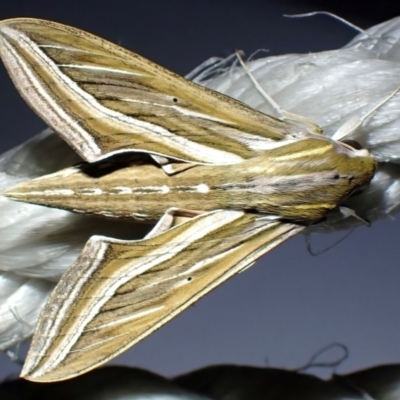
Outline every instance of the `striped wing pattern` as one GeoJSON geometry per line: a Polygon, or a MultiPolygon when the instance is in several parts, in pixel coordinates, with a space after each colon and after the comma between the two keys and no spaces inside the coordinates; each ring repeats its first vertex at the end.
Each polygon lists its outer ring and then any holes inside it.
{"type": "Polygon", "coordinates": [[[86,161],[93,162],[113,154],[128,151],[139,151],[190,162],[212,164],[231,164],[252,157],[270,141],[289,138],[298,134],[299,128],[254,110],[231,98],[195,84],[125,49],[83,31],[52,22],[33,19],[14,19],[0,22],[0,54],[15,84],[24,98],[46,123],[63,137],[86,161]]]}
{"type": "Polygon", "coordinates": [[[255,214],[249,214],[239,211],[217,210],[195,217],[162,233],[137,241],[121,241],[95,236],[90,239],[76,262],[64,275],[49,298],[37,327],[23,371],[22,376],[35,381],[54,381],[67,379],[85,372],[109,360],[151,333],[212,289],[236,273],[249,266],[259,257],[301,230],[301,226],[274,221],[266,221],[255,214]]]}
{"type": "MultiPolygon", "coordinates": [[[[0,21],[0,55],[18,90],[35,112],[89,163],[102,160],[114,154],[132,151],[146,153],[175,173],[192,166],[173,162],[177,160],[193,164],[230,165],[258,157],[263,151],[310,135],[297,127],[259,112],[231,98],[195,84],[135,54],[88,33],[53,22],[24,18],[0,21]]],[[[185,214],[179,223],[162,232],[154,231],[141,241],[124,241],[98,236],[91,237],[77,260],[64,275],[49,298],[39,320],[22,374],[27,379],[45,382],[63,380],[79,375],[106,362],[145,337],[225,280],[249,266],[259,257],[301,230],[301,226],[242,211],[220,210],[206,212],[200,207],[187,221],[185,214]]],[[[201,194],[211,188],[204,184],[195,185],[194,190],[201,194]]],[[[75,192],[61,188],[64,196],[75,192]]],[[[94,194],[93,189],[85,188],[85,193],[94,194]]],[[[119,190],[133,190],[120,185],[119,190]]]]}

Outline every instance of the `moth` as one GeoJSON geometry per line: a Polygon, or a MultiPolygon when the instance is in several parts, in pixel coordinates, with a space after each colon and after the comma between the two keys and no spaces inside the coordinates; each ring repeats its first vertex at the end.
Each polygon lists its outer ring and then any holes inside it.
{"type": "Polygon", "coordinates": [[[376,163],[368,151],[321,135],[303,125],[274,118],[251,108],[236,100],[193,83],[129,51],[86,32],[53,22],[22,18],[0,21],[0,55],[16,87],[32,109],[78,153],[86,163],[20,184],[4,193],[11,199],[111,218],[156,222],[154,229],[142,240],[125,241],[99,235],[90,238],[76,261],[66,272],[50,296],[41,314],[21,376],[30,380],[44,382],[63,380],[82,374],[108,361],[148,335],[228,278],[253,264],[257,258],[338,208],[351,194],[368,184],[374,174],[376,163]]]}

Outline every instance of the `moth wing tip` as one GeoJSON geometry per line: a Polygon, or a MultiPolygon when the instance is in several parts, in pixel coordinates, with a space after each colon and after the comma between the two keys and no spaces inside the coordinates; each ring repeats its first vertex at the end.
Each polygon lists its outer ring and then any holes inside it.
{"type": "Polygon", "coordinates": [[[42,383],[46,383],[57,382],[69,379],[74,377],[76,375],[65,375],[56,370],[58,369],[43,371],[40,365],[33,365],[29,363],[25,362],[19,377],[28,381],[42,383]],[[40,367],[40,373],[37,371],[40,367]]]}
{"type": "Polygon", "coordinates": [[[41,382],[41,376],[37,376],[37,375],[34,371],[34,367],[29,362],[29,360],[27,360],[24,364],[21,372],[19,376],[20,376],[20,378],[30,381],[37,382],[41,382]]]}

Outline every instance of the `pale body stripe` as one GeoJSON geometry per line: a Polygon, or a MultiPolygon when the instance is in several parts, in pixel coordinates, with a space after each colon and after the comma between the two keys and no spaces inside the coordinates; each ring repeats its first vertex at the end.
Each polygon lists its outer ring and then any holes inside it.
{"type": "Polygon", "coordinates": [[[208,193],[210,190],[209,186],[206,184],[202,183],[198,185],[197,184],[196,190],[197,192],[202,193],[208,193]]]}
{"type": "Polygon", "coordinates": [[[105,211],[100,211],[98,214],[102,215],[106,217],[116,217],[116,216],[113,212],[109,211],[107,211],[103,210],[105,211]]]}
{"type": "Polygon", "coordinates": [[[70,189],[45,189],[47,190],[39,191],[31,191],[27,192],[28,195],[35,196],[73,196],[76,192],[70,189]]]}
{"type": "MultiPolygon", "coordinates": [[[[164,250],[164,254],[160,254],[158,249],[150,251],[147,255],[145,260],[141,259],[137,266],[138,260],[133,260],[127,261],[122,270],[118,270],[118,276],[114,277],[112,282],[107,281],[102,284],[98,283],[96,294],[93,298],[91,307],[87,309],[87,314],[76,321],[70,329],[71,335],[59,339],[55,350],[50,353],[44,370],[39,369],[34,373],[39,376],[47,371],[51,365],[56,365],[60,364],[70,351],[83,332],[86,325],[97,315],[101,308],[114,294],[117,289],[124,284],[153,267],[162,263],[170,259],[194,242],[200,239],[212,231],[217,229],[238,219],[244,215],[244,212],[238,211],[227,211],[221,214],[217,211],[195,217],[197,223],[195,223],[183,233],[174,237],[168,244],[169,251],[164,250]],[[207,218],[205,225],[203,221],[204,217],[214,214],[214,219],[207,218]]],[[[61,318],[67,314],[67,310],[79,289],[81,289],[86,280],[81,279],[81,284],[73,288],[68,301],[66,300],[54,321],[47,338],[47,345],[43,345],[43,354],[52,342],[51,338],[59,333],[60,322],[61,318]]],[[[113,239],[100,236],[92,236],[85,247],[92,246],[96,248],[95,255],[104,255],[109,243],[115,243],[128,244],[133,242],[113,239]]],[[[101,257],[99,257],[85,274],[88,276],[101,264],[101,257]]]]}
{"type": "Polygon", "coordinates": [[[103,190],[99,188],[80,188],[78,194],[80,194],[90,196],[98,196],[103,194],[103,190]]]}
{"type": "Polygon", "coordinates": [[[141,213],[132,213],[132,215],[135,219],[140,220],[147,220],[149,219],[149,215],[141,213]]]}
{"type": "Polygon", "coordinates": [[[108,192],[104,192],[101,188],[93,187],[95,188],[80,188],[75,191],[70,189],[48,189],[41,191],[26,191],[24,194],[34,196],[71,196],[75,194],[80,195],[95,196],[99,196],[103,194],[118,195],[126,195],[133,194],[140,195],[167,194],[172,190],[176,192],[189,192],[208,193],[210,189],[205,183],[193,186],[176,186],[168,187],[167,185],[155,186],[122,187],[122,186],[111,187],[108,192]],[[119,191],[115,194],[114,190],[119,191]]]}
{"type": "Polygon", "coordinates": [[[111,191],[119,191],[118,195],[119,194],[124,194],[122,195],[128,194],[132,194],[133,192],[132,188],[128,187],[118,186],[114,187],[111,187],[110,192],[110,194],[118,194],[111,191]]]}
{"type": "Polygon", "coordinates": [[[151,196],[155,194],[165,195],[171,193],[197,193],[206,195],[211,192],[224,191],[228,191],[231,193],[258,193],[269,194],[282,193],[283,187],[288,192],[293,192],[306,191],[315,187],[315,180],[328,180],[331,176],[331,172],[313,173],[286,176],[260,177],[241,184],[227,182],[219,185],[213,185],[211,189],[207,184],[203,183],[187,186],[177,185],[169,186],[165,185],[155,186],[142,186],[132,187],[118,186],[107,188],[92,187],[78,188],[75,191],[71,189],[46,189],[42,191],[37,190],[24,192],[24,196],[58,196],[71,196],[75,195],[92,196],[96,196],[107,195],[116,196],[120,195],[151,196]]]}
{"type": "Polygon", "coordinates": [[[114,195],[126,195],[133,194],[137,195],[167,194],[172,190],[166,185],[161,185],[159,186],[144,186],[130,187],[120,186],[110,187],[107,194],[114,195]],[[118,193],[113,192],[118,190],[118,193]]]}

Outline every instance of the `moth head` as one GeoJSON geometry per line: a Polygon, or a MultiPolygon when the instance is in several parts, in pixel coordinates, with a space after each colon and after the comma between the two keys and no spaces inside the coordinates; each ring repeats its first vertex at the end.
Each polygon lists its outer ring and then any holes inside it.
{"type": "Polygon", "coordinates": [[[344,140],[339,141],[333,140],[336,145],[336,152],[345,154],[351,158],[357,157],[364,158],[368,159],[368,164],[376,165],[376,161],[369,151],[368,149],[362,147],[360,143],[355,140],[351,139],[344,140]]]}
{"type": "Polygon", "coordinates": [[[362,157],[372,157],[368,149],[364,148],[363,148],[361,144],[355,140],[351,139],[345,139],[347,140],[342,140],[341,143],[343,144],[353,152],[355,156],[362,157]]]}
{"type": "Polygon", "coordinates": [[[361,190],[367,186],[374,176],[377,168],[377,162],[373,155],[357,141],[351,139],[348,139],[337,142],[341,147],[341,151],[344,151],[349,158],[349,171],[351,177],[351,170],[353,173],[354,187],[350,194],[352,194],[361,190]]]}

